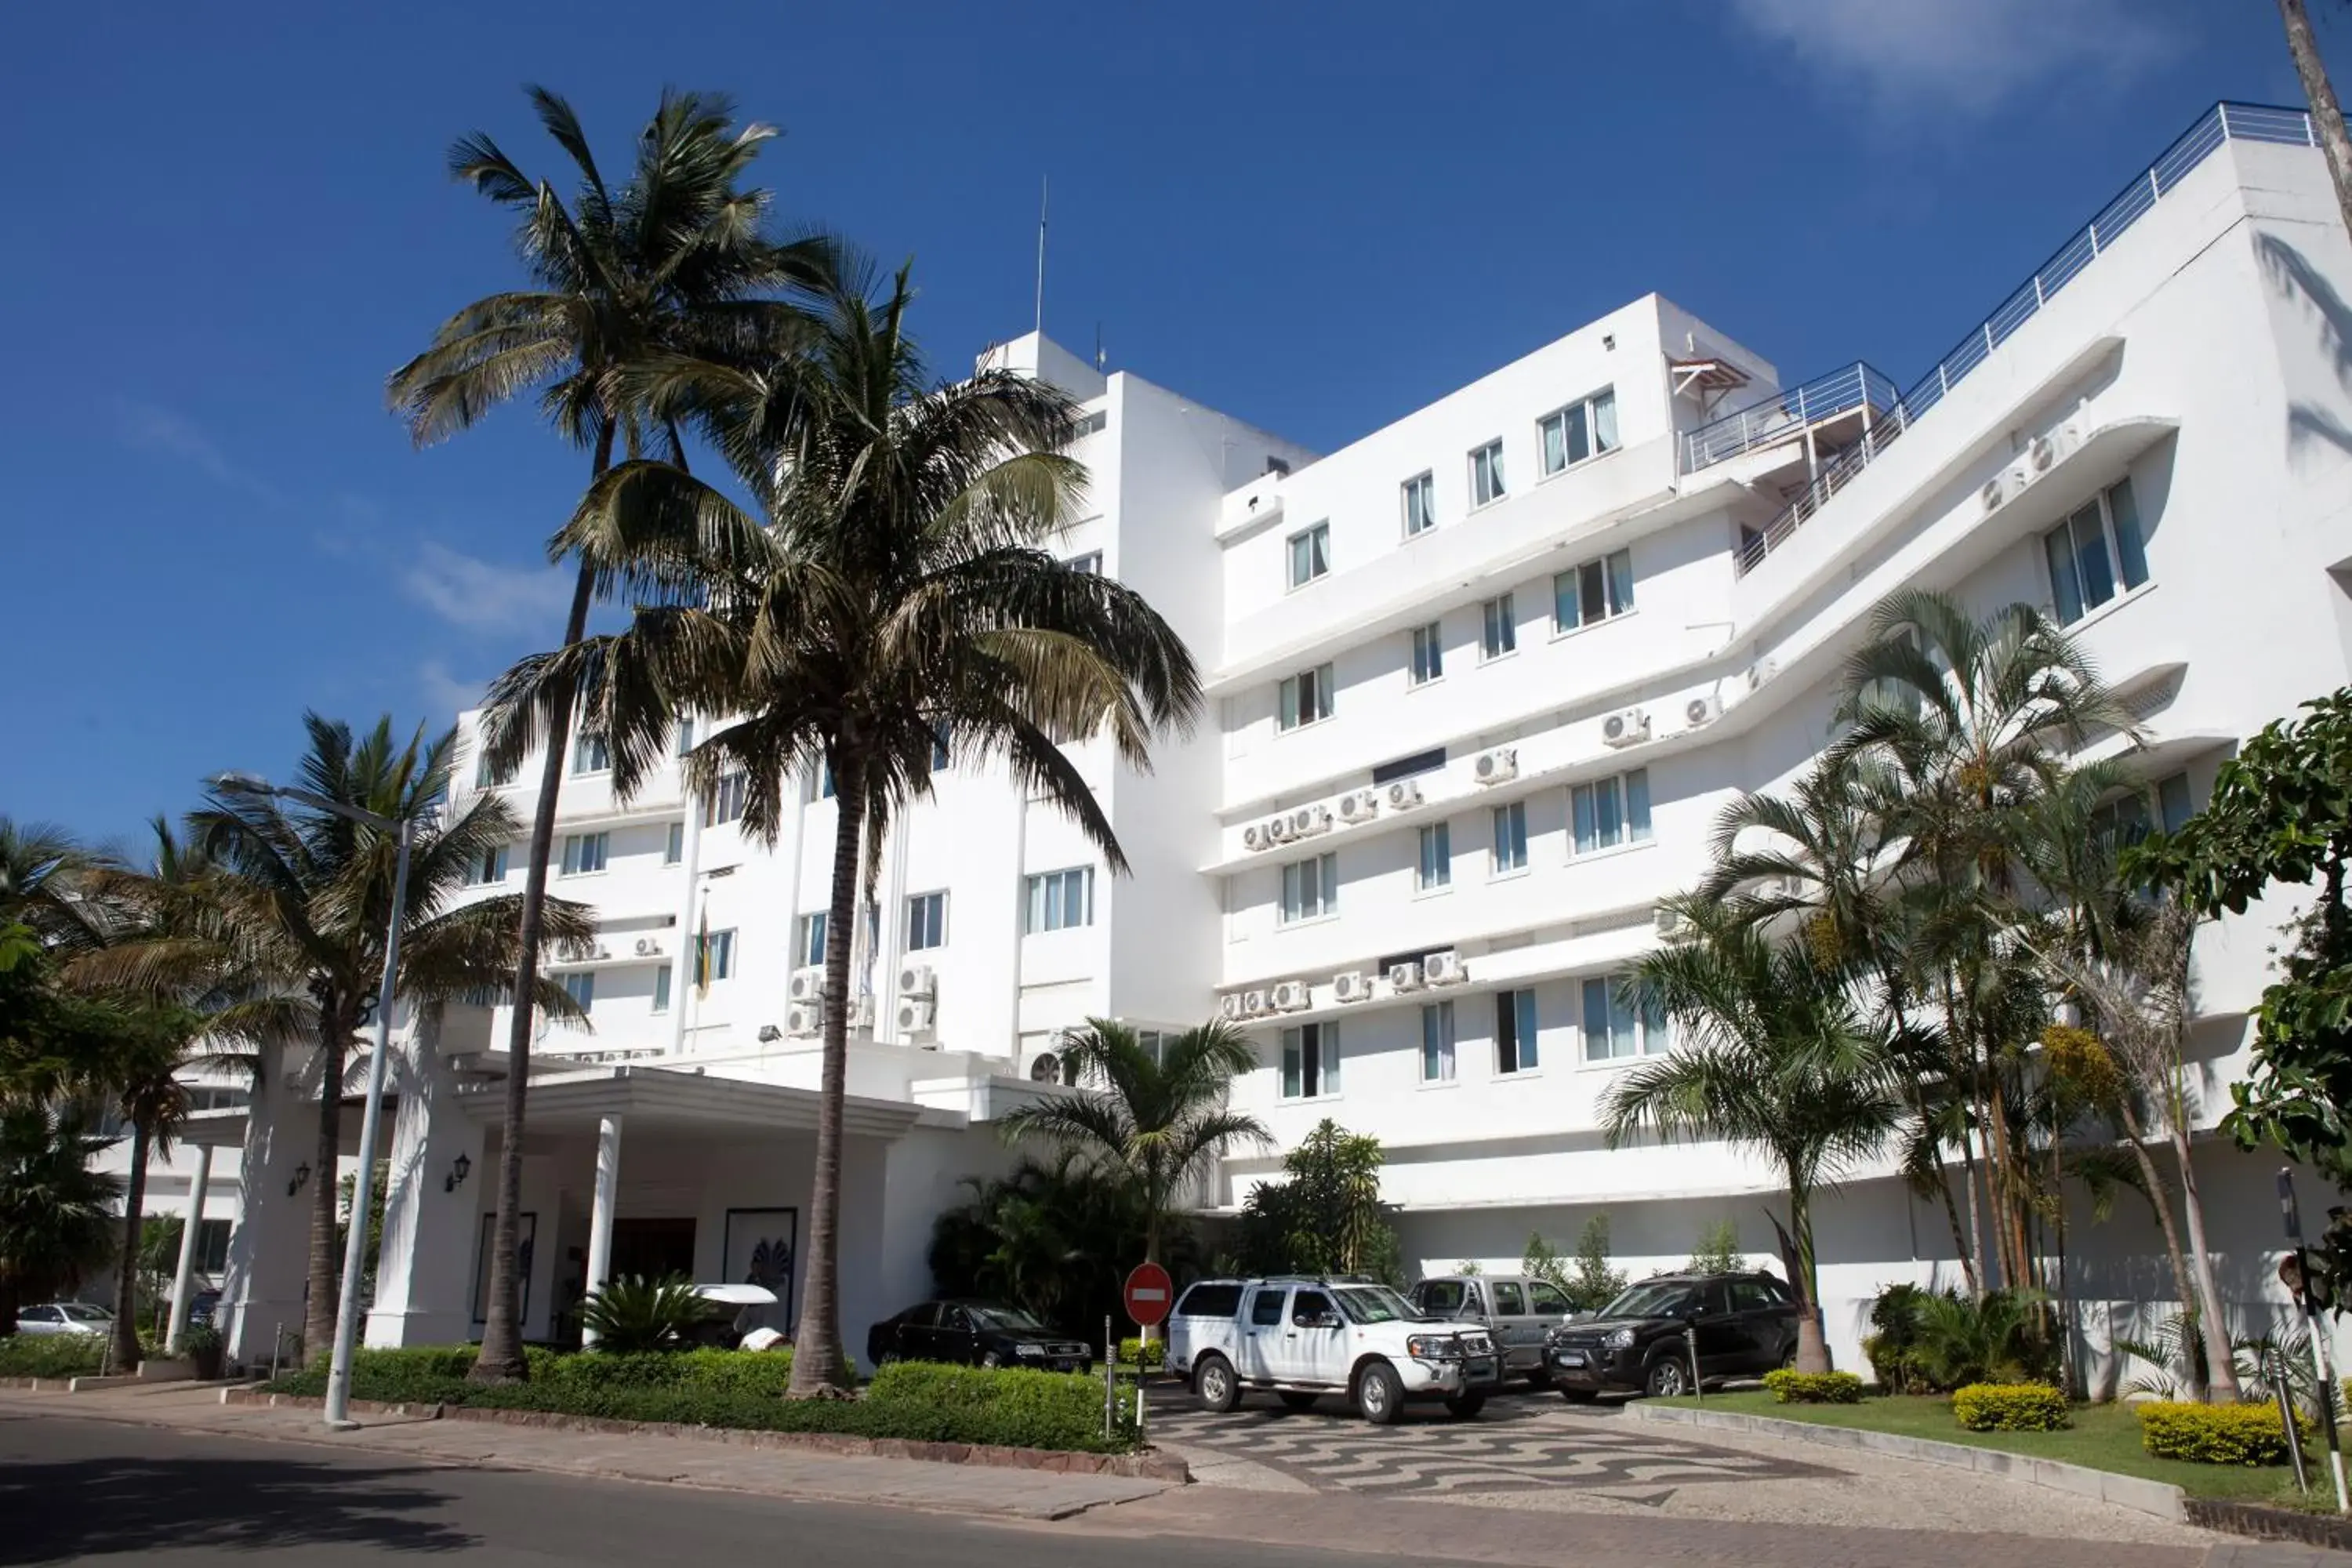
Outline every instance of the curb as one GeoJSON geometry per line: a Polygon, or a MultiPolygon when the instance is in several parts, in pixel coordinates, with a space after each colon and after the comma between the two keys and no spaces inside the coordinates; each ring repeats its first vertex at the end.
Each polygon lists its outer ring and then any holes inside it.
{"type": "Polygon", "coordinates": [[[2176,1522],[2191,1522],[2182,1489],[2168,1484],[2005,1451],[1837,1426],[1684,1407],[1662,1406],[1636,1400],[1626,1407],[1635,1419],[1650,1423],[1749,1433],[1835,1447],[1864,1450],[1922,1462],[1991,1474],[2042,1488],[2094,1499],[2176,1522]]]}
{"type": "MultiPolygon", "coordinates": [[[[354,1413],[408,1418],[457,1420],[542,1429],[624,1436],[653,1435],[725,1443],[732,1446],[818,1453],[841,1458],[894,1458],[1071,1474],[1094,1474],[1190,1484],[1191,1471],[1181,1458],[1163,1451],[1134,1455],[1114,1455],[860,1436],[844,1434],[780,1432],[573,1415],[558,1413],[424,1404],[391,1404],[354,1399],[349,1405],[354,1413]]],[[[268,1393],[257,1388],[224,1388],[222,1404],[321,1408],[323,1398],[268,1393]]]]}
{"type": "Polygon", "coordinates": [[[2352,1522],[2340,1518],[2309,1514],[2258,1504],[2213,1499],[2189,1498],[2184,1502],[2189,1521],[2204,1527],[2261,1540],[2284,1540],[2338,1551],[2352,1549],[2352,1522]]]}

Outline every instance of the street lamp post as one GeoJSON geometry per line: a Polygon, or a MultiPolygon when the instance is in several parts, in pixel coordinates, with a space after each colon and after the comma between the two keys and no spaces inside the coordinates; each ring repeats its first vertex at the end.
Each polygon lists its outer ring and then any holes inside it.
{"type": "MultiPolygon", "coordinates": [[[[247,775],[223,775],[215,784],[226,792],[271,795],[291,800],[397,837],[396,869],[381,984],[375,1009],[375,1037],[371,1054],[361,1133],[352,1211],[347,1237],[332,1354],[325,1400],[324,1425],[331,1430],[351,1430],[358,1426],[349,1418],[351,1375],[358,1327],[359,1303],[374,1162],[390,1047],[389,1042],[415,819],[391,819],[303,790],[272,785],[247,775]]],[[[321,1093],[338,1092],[340,1086],[322,1084],[321,1093]]]]}

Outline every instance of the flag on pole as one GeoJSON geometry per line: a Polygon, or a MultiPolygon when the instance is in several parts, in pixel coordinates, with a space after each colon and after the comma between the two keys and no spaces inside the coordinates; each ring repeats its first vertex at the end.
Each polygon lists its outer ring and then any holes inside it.
{"type": "Polygon", "coordinates": [[[710,976],[710,942],[706,896],[702,905],[698,930],[696,941],[696,952],[694,983],[698,998],[707,997],[710,976]]]}

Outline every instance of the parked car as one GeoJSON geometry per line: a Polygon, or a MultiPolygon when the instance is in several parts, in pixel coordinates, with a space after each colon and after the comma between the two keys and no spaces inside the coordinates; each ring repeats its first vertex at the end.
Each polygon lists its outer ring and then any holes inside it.
{"type": "Polygon", "coordinates": [[[1696,1347],[1696,1378],[1702,1386],[1794,1363],[1800,1310],[1783,1281],[1761,1272],[1712,1276],[1672,1275],[1654,1278],[1631,1287],[1591,1319],[1578,1320],[1549,1331],[1546,1353],[1552,1382],[1570,1403],[1589,1403],[1604,1391],[1635,1391],[1663,1397],[1689,1393],[1694,1382],[1693,1353],[1696,1347]]]}
{"type": "Polygon", "coordinates": [[[101,1307],[78,1302],[53,1302],[18,1309],[18,1332],[35,1335],[88,1334],[96,1335],[110,1332],[114,1322],[114,1312],[101,1307]]]}
{"type": "Polygon", "coordinates": [[[1370,1422],[1391,1425],[1401,1418],[1408,1401],[1441,1401],[1456,1418],[1475,1417],[1501,1377],[1497,1348],[1485,1327],[1433,1319],[1391,1288],[1370,1280],[1299,1278],[1200,1280],[1184,1291],[1169,1320],[1166,1363],[1169,1372],[1187,1379],[1202,1408],[1230,1413],[1246,1390],[1271,1390],[1293,1409],[1306,1409],[1325,1394],[1345,1397],[1370,1422]]]}
{"type": "Polygon", "coordinates": [[[1499,1348],[1504,1378],[1524,1377],[1538,1388],[1549,1382],[1546,1349],[1548,1332],[1569,1319],[1573,1311],[1567,1296],[1548,1281],[1520,1275],[1442,1275],[1423,1279],[1409,1293],[1413,1304],[1427,1317],[1485,1324],[1499,1348]]]}
{"type": "Polygon", "coordinates": [[[1000,1303],[969,1300],[932,1300],[915,1305],[872,1327],[866,1342],[868,1363],[876,1367],[889,1360],[920,1360],[988,1366],[1019,1366],[1066,1372],[1091,1371],[1091,1347],[1044,1325],[1023,1309],[1000,1303]]]}

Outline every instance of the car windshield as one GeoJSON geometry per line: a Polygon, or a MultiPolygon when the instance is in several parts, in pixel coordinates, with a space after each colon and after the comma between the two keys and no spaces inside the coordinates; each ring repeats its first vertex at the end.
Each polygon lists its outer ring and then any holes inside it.
{"type": "Polygon", "coordinates": [[[67,1304],[61,1309],[68,1321],[87,1322],[103,1322],[110,1320],[111,1314],[99,1308],[81,1304],[67,1304]]]}
{"type": "Polygon", "coordinates": [[[983,1330],[1024,1332],[1046,1332],[1046,1327],[1022,1309],[1008,1307],[973,1307],[969,1310],[977,1326],[983,1330]]]}
{"type": "Polygon", "coordinates": [[[1351,1321],[1360,1325],[1417,1319],[1422,1315],[1396,1291],[1385,1286],[1348,1286],[1336,1288],[1333,1291],[1343,1311],[1351,1321]]]}
{"type": "Polygon", "coordinates": [[[1605,1307],[1599,1315],[1603,1318],[1638,1318],[1675,1316],[1685,1310],[1695,1299],[1694,1289],[1683,1282],[1648,1282],[1632,1287],[1605,1307]]]}

